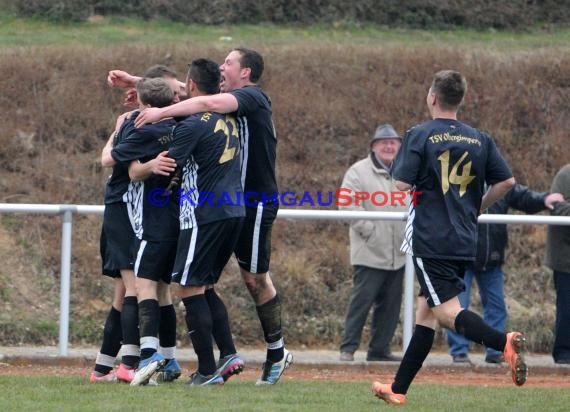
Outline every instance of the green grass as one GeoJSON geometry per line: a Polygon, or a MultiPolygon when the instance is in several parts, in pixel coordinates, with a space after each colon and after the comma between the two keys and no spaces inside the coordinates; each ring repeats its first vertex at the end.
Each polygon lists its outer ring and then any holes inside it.
{"type": "Polygon", "coordinates": [[[552,28],[548,30],[532,29],[524,33],[499,32],[492,30],[483,32],[462,30],[446,31],[432,31],[397,29],[368,25],[357,25],[343,24],[330,26],[291,27],[266,24],[233,26],[229,25],[209,26],[174,23],[162,20],[147,21],[114,17],[97,19],[90,22],[80,23],[58,24],[39,19],[21,19],[0,12],[0,47],[61,45],[72,44],[103,46],[116,45],[121,43],[154,45],[164,43],[194,42],[243,44],[254,45],[266,44],[271,45],[286,45],[309,41],[316,44],[323,43],[346,44],[372,44],[385,43],[395,45],[445,45],[451,47],[483,47],[503,51],[558,47],[567,49],[570,42],[570,29],[552,28]]]}
{"type": "MultiPolygon", "coordinates": [[[[0,392],[2,396],[2,411],[42,411],[46,410],[71,411],[183,410],[212,411],[226,410],[237,411],[364,411],[388,407],[370,394],[370,382],[300,381],[285,381],[274,387],[254,387],[253,382],[235,379],[223,387],[189,388],[181,381],[156,387],[143,387],[133,388],[119,383],[90,385],[85,378],[73,377],[48,377],[0,376],[0,392]]],[[[561,411],[566,410],[570,400],[570,393],[567,389],[509,388],[495,388],[467,386],[416,385],[411,388],[406,406],[408,410],[440,411],[561,411]]]]}

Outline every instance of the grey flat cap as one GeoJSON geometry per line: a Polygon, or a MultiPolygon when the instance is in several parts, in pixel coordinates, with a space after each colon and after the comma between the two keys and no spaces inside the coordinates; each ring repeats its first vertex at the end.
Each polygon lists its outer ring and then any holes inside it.
{"type": "Polygon", "coordinates": [[[379,126],[378,126],[373,136],[370,141],[370,145],[372,145],[374,141],[381,139],[401,139],[401,138],[397,133],[391,124],[384,124],[379,126]]]}

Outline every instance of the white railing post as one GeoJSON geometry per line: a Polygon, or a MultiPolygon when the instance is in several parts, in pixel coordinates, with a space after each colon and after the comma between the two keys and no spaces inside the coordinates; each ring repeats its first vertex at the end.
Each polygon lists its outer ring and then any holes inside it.
{"type": "Polygon", "coordinates": [[[63,210],[62,223],[61,257],[60,302],[60,314],[59,337],[59,356],[64,357],[68,355],[69,321],[70,293],[71,263],[72,231],[72,221],[74,208],[64,206],[60,209],[63,210]]]}
{"type": "MultiPolygon", "coordinates": [[[[60,324],[59,339],[59,356],[67,356],[68,352],[71,263],[72,233],[72,217],[74,213],[81,214],[104,214],[104,205],[68,205],[46,204],[12,204],[0,203],[0,213],[20,213],[63,214],[61,256],[60,324]]],[[[280,209],[277,216],[282,219],[305,220],[346,220],[363,219],[397,221],[406,220],[406,212],[374,212],[292,209],[280,209]]],[[[413,334],[414,310],[414,267],[409,255],[406,261],[404,288],[403,351],[405,351],[413,334]]],[[[570,225],[570,217],[537,215],[494,215],[484,214],[479,217],[479,223],[534,224],[559,225],[570,225]]]]}
{"type": "Polygon", "coordinates": [[[403,331],[403,351],[405,352],[411,339],[413,331],[414,313],[414,285],[415,271],[413,263],[412,256],[408,254],[406,257],[404,284],[404,308],[403,331]]]}

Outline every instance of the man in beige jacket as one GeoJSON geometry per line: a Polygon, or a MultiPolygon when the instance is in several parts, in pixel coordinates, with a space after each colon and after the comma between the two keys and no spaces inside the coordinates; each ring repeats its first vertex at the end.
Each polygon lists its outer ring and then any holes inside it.
{"type": "MultiPolygon", "coordinates": [[[[353,267],[353,286],[346,318],[344,335],[340,347],[340,359],[344,361],[353,361],[355,352],[359,346],[364,325],[371,307],[373,307],[370,341],[366,361],[398,361],[402,359],[391,354],[390,344],[399,320],[405,257],[399,250],[403,240],[404,222],[377,220],[356,220],[351,223],[350,234],[351,263],[353,267]]],[[[344,195],[339,198],[339,209],[344,210],[385,211],[402,212],[407,211],[407,196],[397,190],[390,175],[391,165],[400,147],[401,139],[390,124],[378,126],[370,142],[370,152],[368,156],[352,165],[345,174],[340,192],[344,195]]]]}

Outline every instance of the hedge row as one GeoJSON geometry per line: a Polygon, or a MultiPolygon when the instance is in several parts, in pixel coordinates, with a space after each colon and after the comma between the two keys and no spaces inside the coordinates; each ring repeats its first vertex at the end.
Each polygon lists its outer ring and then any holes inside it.
{"type": "Polygon", "coordinates": [[[357,0],[350,2],[343,0],[269,0],[261,2],[257,0],[214,0],[207,2],[192,0],[0,0],[0,4],[4,3],[11,7],[18,15],[26,17],[36,16],[56,21],[83,21],[92,15],[110,15],[137,16],[145,19],[162,18],[185,23],[215,24],[256,23],[298,24],[333,23],[374,24],[392,27],[402,27],[428,29],[468,28],[477,29],[523,30],[531,26],[546,24],[567,25],[570,21],[570,8],[565,1],[549,0],[511,0],[507,1],[493,0],[357,0]]]}

